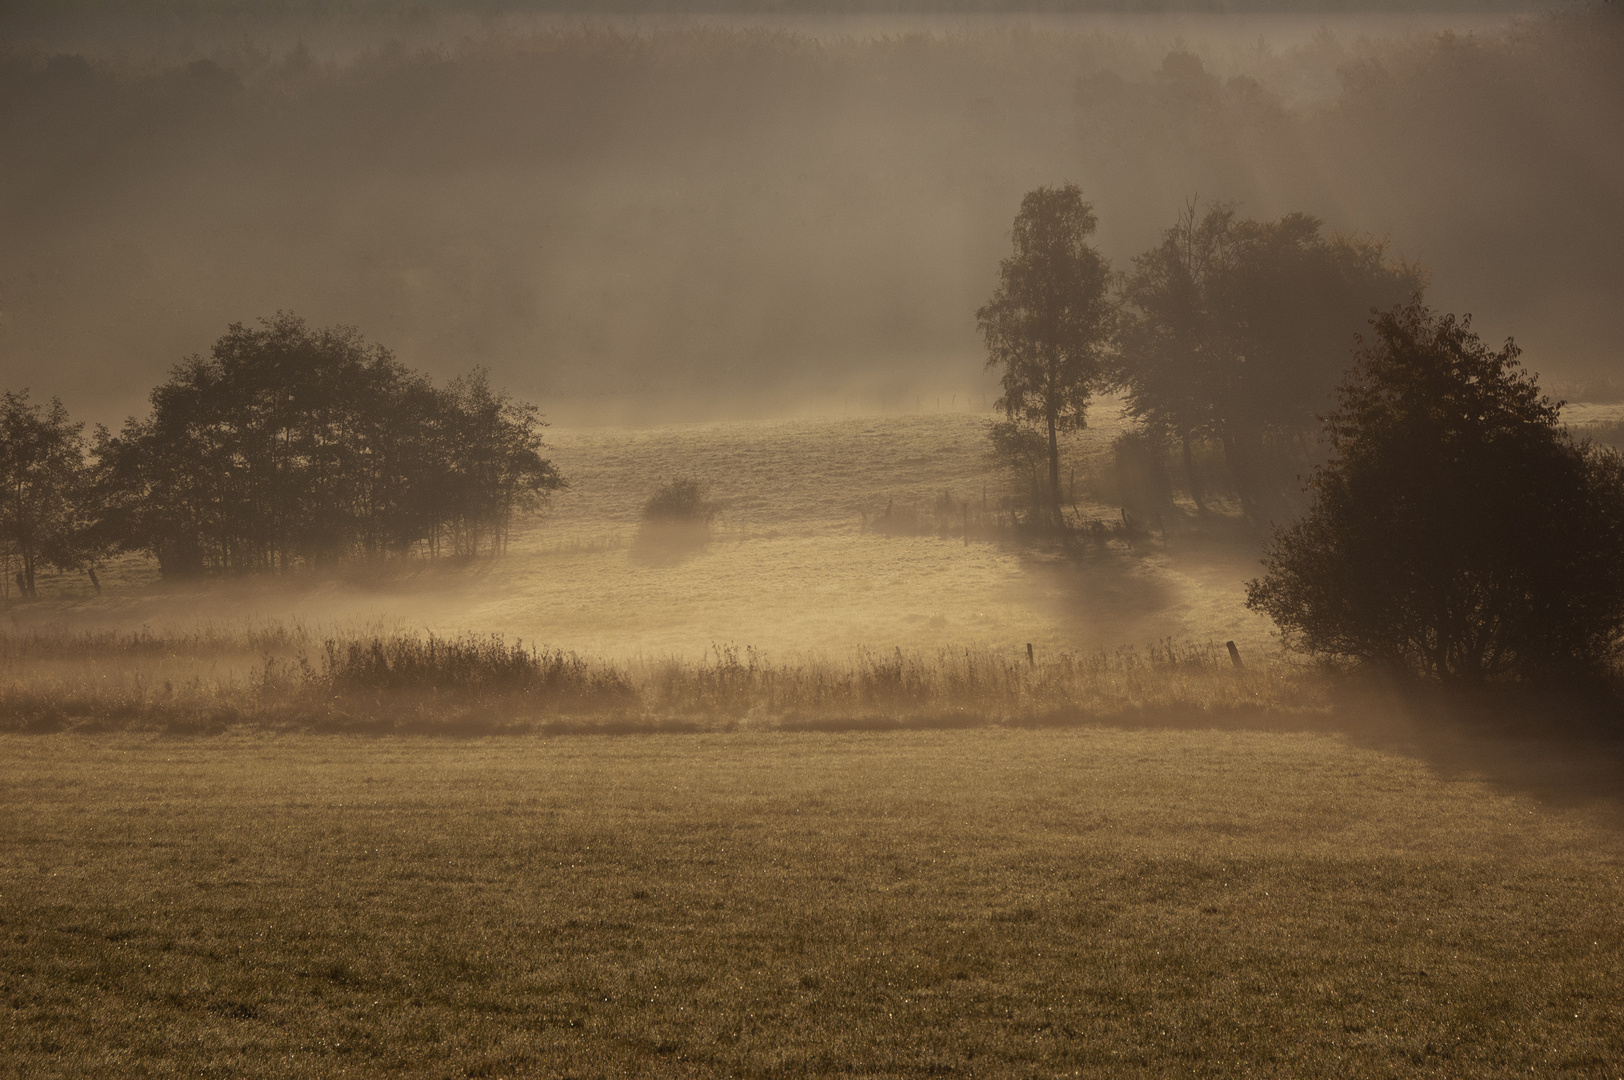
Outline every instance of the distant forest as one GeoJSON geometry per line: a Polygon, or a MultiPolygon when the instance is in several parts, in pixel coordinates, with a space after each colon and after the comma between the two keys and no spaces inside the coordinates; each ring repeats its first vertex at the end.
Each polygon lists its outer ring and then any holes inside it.
{"type": "Polygon", "coordinates": [[[1608,370],[1624,337],[1618,176],[1624,175],[1624,9],[1584,5],[1446,35],[1366,20],[1316,32],[1314,23],[1199,23],[1179,48],[1170,22],[976,23],[927,29],[713,20],[526,22],[383,1],[336,5],[199,5],[196,21],[114,17],[129,5],[50,5],[83,20],[60,32],[10,33],[0,54],[0,341],[11,385],[49,385],[84,416],[125,414],[172,362],[231,319],[289,307],[320,325],[354,322],[438,379],[472,363],[559,417],[671,419],[778,412],[850,396],[894,408],[922,387],[985,390],[973,318],[1007,245],[1010,209],[1036,184],[1074,180],[1101,215],[1100,246],[1118,267],[1152,245],[1193,195],[1261,221],[1302,210],[1343,234],[1368,229],[1436,272],[1441,307],[1494,313],[1485,334],[1515,333],[1554,377],[1578,380],[1608,370]]]}

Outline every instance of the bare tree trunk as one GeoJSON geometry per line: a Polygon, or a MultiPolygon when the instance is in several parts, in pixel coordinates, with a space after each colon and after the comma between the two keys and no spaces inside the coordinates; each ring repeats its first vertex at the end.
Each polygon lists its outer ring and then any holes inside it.
{"type": "Polygon", "coordinates": [[[1189,492],[1200,514],[1204,516],[1209,512],[1204,501],[1202,481],[1197,471],[1193,455],[1190,432],[1187,428],[1181,431],[1182,451],[1182,460],[1189,492]]]}
{"type": "Polygon", "coordinates": [[[1254,481],[1252,445],[1249,438],[1236,436],[1226,433],[1222,438],[1227,463],[1245,515],[1254,522],[1262,521],[1262,508],[1254,481]]]}
{"type": "Polygon", "coordinates": [[[1049,485],[1048,490],[1049,502],[1054,525],[1058,530],[1063,526],[1061,507],[1061,491],[1059,481],[1060,474],[1056,418],[1052,408],[1046,415],[1048,443],[1049,485]]]}

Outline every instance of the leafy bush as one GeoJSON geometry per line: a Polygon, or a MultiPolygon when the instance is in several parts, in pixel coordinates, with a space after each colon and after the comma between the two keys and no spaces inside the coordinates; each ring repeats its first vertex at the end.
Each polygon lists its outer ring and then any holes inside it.
{"type": "Polygon", "coordinates": [[[713,523],[717,513],[717,507],[706,499],[703,484],[692,478],[680,478],[662,484],[643,506],[641,514],[643,522],[651,524],[673,524],[708,527],[713,523]]]}

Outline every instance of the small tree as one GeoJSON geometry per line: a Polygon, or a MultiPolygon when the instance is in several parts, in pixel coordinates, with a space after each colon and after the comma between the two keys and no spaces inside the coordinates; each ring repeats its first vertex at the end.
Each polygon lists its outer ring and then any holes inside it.
{"type": "Polygon", "coordinates": [[[1060,515],[1059,433],[1084,427],[1089,399],[1103,383],[1116,308],[1109,294],[1110,270],[1107,259],[1087,242],[1098,222],[1076,184],[1056,188],[1040,187],[1024,196],[1012,230],[1014,253],[1000,263],[1000,287],[976,316],[989,353],[988,369],[1001,369],[1003,393],[996,403],[1013,428],[1031,430],[1045,441],[1047,468],[1047,500],[1057,523],[1060,515]]]}
{"type": "Polygon", "coordinates": [[[1311,477],[1312,506],[1305,518],[1278,532],[1266,559],[1267,575],[1248,585],[1248,606],[1273,617],[1290,643],[1303,651],[1426,678],[1473,682],[1497,678],[1548,680],[1601,670],[1616,659],[1624,623],[1624,467],[1617,452],[1574,442],[1559,421],[1560,404],[1541,396],[1535,378],[1521,370],[1510,340],[1498,353],[1485,348],[1467,322],[1433,314],[1417,301],[1374,320],[1375,335],[1339,392],[1340,408],[1325,421],[1332,457],[1311,477]]]}

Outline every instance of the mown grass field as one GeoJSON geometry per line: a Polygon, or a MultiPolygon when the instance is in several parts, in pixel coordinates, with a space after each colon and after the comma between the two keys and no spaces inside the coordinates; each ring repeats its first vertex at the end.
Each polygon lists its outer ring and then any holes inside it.
{"type": "Polygon", "coordinates": [[[973,1076],[1616,1077],[1624,1060],[1624,843],[1614,802],[1551,802],[1534,789],[1342,734],[1093,729],[1072,730],[534,738],[461,740],[242,735],[195,739],[130,736],[0,736],[0,1075],[23,1077],[973,1076]]]}

